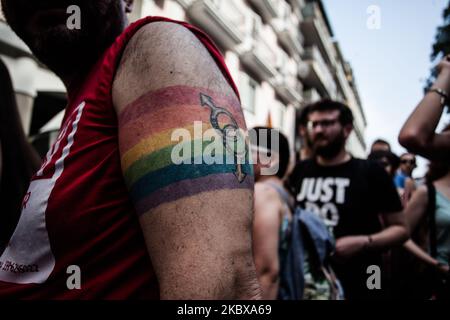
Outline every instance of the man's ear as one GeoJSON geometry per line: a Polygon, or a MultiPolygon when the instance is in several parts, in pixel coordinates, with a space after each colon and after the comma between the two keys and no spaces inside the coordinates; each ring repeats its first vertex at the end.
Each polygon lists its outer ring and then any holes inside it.
{"type": "Polygon", "coordinates": [[[344,126],[344,134],[346,139],[348,138],[353,130],[353,125],[351,124],[347,124],[349,125],[344,126]]]}
{"type": "Polygon", "coordinates": [[[122,0],[124,1],[125,11],[127,13],[131,13],[133,9],[134,5],[134,0],[122,0]]]}

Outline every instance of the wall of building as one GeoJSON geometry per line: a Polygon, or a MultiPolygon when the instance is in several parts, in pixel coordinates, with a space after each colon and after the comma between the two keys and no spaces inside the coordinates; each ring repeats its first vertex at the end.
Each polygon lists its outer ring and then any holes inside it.
{"type": "Polygon", "coordinates": [[[284,0],[165,0],[159,1],[139,0],[133,20],[146,15],[160,15],[179,20],[184,20],[205,29],[222,50],[229,68],[240,90],[245,116],[249,127],[271,124],[287,135],[294,150],[296,135],[295,115],[305,105],[324,97],[328,97],[340,100],[348,104],[355,116],[355,132],[349,140],[348,148],[355,156],[365,157],[364,133],[366,124],[361,105],[355,96],[355,90],[348,81],[348,71],[345,67],[347,63],[343,57],[333,38],[333,34],[320,1],[284,0]],[[261,72],[255,69],[268,69],[261,72]]]}
{"type": "MultiPolygon", "coordinates": [[[[298,145],[295,119],[297,113],[305,105],[324,97],[328,97],[346,102],[355,114],[355,132],[349,140],[348,148],[356,156],[365,157],[364,131],[366,123],[363,111],[349,65],[340,52],[322,5],[319,0],[135,0],[135,9],[129,20],[134,21],[146,15],[160,15],[179,20],[183,20],[200,27],[208,33],[221,49],[231,73],[240,91],[242,103],[248,127],[266,125],[270,124],[287,135],[293,149],[298,145]]],[[[19,100],[24,126],[28,129],[33,107],[33,101],[38,91],[64,92],[64,87],[60,80],[33,59],[25,45],[14,35],[4,22],[0,21],[0,55],[10,69],[19,100]],[[12,56],[10,47],[16,48],[17,52],[12,56]]],[[[53,118],[52,125],[57,127],[58,121],[53,118]]]]}

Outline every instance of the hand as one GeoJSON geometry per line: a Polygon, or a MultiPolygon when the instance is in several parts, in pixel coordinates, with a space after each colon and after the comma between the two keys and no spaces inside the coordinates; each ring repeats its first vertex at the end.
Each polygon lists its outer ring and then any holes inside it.
{"type": "Polygon", "coordinates": [[[441,61],[438,65],[437,67],[438,75],[437,79],[434,85],[432,86],[435,87],[440,88],[448,92],[450,91],[450,55],[446,55],[441,61]]]}
{"type": "Polygon", "coordinates": [[[342,260],[346,260],[354,256],[358,253],[362,251],[369,243],[369,236],[348,236],[350,237],[345,237],[337,239],[336,244],[336,250],[335,254],[337,259],[342,260]]]}

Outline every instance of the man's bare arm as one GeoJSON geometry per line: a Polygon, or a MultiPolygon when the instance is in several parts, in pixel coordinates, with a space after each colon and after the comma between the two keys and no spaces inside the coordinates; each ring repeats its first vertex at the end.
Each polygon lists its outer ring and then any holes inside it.
{"type": "Polygon", "coordinates": [[[372,235],[350,236],[339,238],[336,242],[336,255],[338,258],[347,259],[364,250],[383,250],[394,246],[403,244],[409,237],[409,232],[403,212],[382,214],[383,219],[386,226],[382,231],[372,235]]]}
{"type": "MultiPolygon", "coordinates": [[[[253,171],[248,163],[238,166],[234,164],[207,164],[199,158],[206,152],[208,145],[194,128],[200,122],[200,131],[221,139],[225,133],[236,133],[236,127],[245,130],[245,123],[238,99],[207,50],[192,33],[183,27],[172,23],[153,23],[142,28],[128,44],[115,80],[113,91],[113,99],[119,120],[120,149],[123,173],[138,214],[154,269],[159,282],[162,299],[245,299],[258,298],[260,294],[252,254],[253,171]],[[218,117],[216,110],[222,111],[218,117]]],[[[235,151],[222,140],[226,147],[212,152],[218,158],[225,159],[235,151]]]]}

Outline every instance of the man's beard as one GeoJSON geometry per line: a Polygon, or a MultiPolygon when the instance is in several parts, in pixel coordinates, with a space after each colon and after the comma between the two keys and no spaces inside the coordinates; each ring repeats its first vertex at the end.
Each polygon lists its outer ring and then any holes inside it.
{"type": "MultiPolygon", "coordinates": [[[[343,131],[327,144],[322,146],[319,146],[314,143],[314,147],[313,149],[314,153],[316,156],[320,156],[326,159],[332,159],[338,155],[343,149],[345,146],[346,140],[343,131]]],[[[321,137],[319,136],[320,137],[316,137],[316,140],[321,137]]]]}
{"type": "MultiPolygon", "coordinates": [[[[92,4],[95,2],[83,1],[72,1],[76,4],[78,4],[81,10],[81,29],[75,29],[71,30],[63,23],[46,26],[41,20],[36,31],[25,21],[19,19],[18,21],[9,21],[13,29],[24,42],[29,46],[31,51],[40,61],[57,74],[62,77],[76,73],[82,73],[91,67],[104,51],[108,47],[112,44],[115,38],[120,34],[124,27],[123,23],[121,2],[118,0],[114,0],[103,3],[92,4]]],[[[67,20],[71,16],[67,13],[67,20]]]]}

